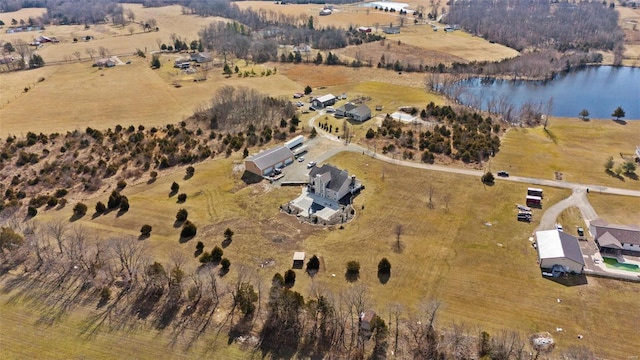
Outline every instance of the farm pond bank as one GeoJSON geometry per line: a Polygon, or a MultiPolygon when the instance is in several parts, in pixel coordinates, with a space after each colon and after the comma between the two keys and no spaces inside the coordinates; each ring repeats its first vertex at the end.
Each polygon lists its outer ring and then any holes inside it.
{"type": "Polygon", "coordinates": [[[506,80],[475,78],[460,83],[461,89],[457,98],[465,105],[474,105],[481,104],[482,110],[487,110],[490,101],[498,101],[505,98],[518,109],[525,103],[541,104],[545,111],[551,98],[552,104],[551,115],[562,117],[577,117],[582,109],[588,109],[590,118],[609,119],[614,110],[620,105],[626,113],[624,120],[640,120],[640,68],[604,66],[595,66],[557,75],[552,81],[506,80]]]}

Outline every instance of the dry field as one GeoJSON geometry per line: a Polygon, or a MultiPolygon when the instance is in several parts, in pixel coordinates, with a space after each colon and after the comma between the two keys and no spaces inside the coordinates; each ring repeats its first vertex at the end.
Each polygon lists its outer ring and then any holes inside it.
{"type": "Polygon", "coordinates": [[[398,60],[404,65],[411,64],[417,67],[420,65],[427,66],[436,66],[440,63],[450,66],[453,62],[463,63],[467,62],[466,59],[435,50],[431,50],[400,42],[388,40],[383,41],[368,43],[360,45],[355,45],[336,51],[337,54],[341,56],[345,55],[352,59],[358,59],[365,63],[369,62],[375,67],[381,60],[383,55],[386,63],[391,64],[398,60]]]}
{"type": "MultiPolygon", "coordinates": [[[[637,319],[633,316],[619,317],[620,312],[640,306],[636,284],[589,278],[586,286],[567,287],[542,278],[536,263],[536,252],[527,240],[537,225],[516,222],[514,203],[522,202],[526,185],[501,182],[492,187],[484,187],[476,178],[397,167],[355,154],[342,154],[330,161],[358,176],[367,188],[355,201],[357,212],[355,221],[346,225],[344,230],[313,228],[278,212],[278,205],[295,197],[299,188],[273,188],[263,183],[246,186],[241,182],[233,159],[212,160],[195,166],[195,177],[183,180],[184,172],[180,169],[159,179],[155,184],[131,184],[122,192],[130,199],[131,209],[119,218],[112,213],[91,220],[91,212],[76,222],[96,230],[103,236],[122,234],[137,235],[140,225],[147,223],[153,226],[152,236],[145,240],[156,260],[167,260],[170,254],[179,253],[188,258],[187,270],[198,265],[193,256],[195,242],[203,241],[207,250],[221,243],[223,230],[229,226],[235,233],[233,242],[224,252],[233,265],[227,281],[233,281],[236,269],[242,264],[255,271],[256,277],[266,284],[275,272],[282,272],[289,268],[293,251],[306,251],[308,255],[316,254],[324,260],[324,270],[313,279],[299,272],[294,289],[307,296],[314,288],[337,293],[350,286],[344,277],[344,263],[357,259],[362,265],[360,282],[368,287],[370,306],[387,319],[390,302],[403,304],[405,319],[429,299],[439,299],[443,306],[438,326],[449,327],[453,322],[466,324],[472,332],[480,328],[495,334],[502,329],[513,329],[528,334],[564,327],[565,333],[553,333],[560,351],[579,342],[576,335],[581,334],[595,347],[605,342],[609,332],[615,332],[620,343],[616,348],[598,348],[599,355],[609,358],[620,358],[637,353],[634,342],[637,319]],[[190,218],[198,227],[198,236],[186,243],[178,242],[179,229],[173,227],[174,214],[180,208],[187,208],[190,218]],[[380,257],[388,257],[393,267],[391,280],[386,285],[379,284],[375,269],[380,257]],[[186,204],[177,204],[175,198],[168,196],[170,185],[174,180],[188,196],[186,204]],[[401,241],[403,249],[400,254],[392,250],[395,239],[394,229],[399,223],[403,226],[401,241]],[[434,186],[433,209],[428,209],[428,185],[434,186]],[[607,325],[607,332],[601,332],[602,319],[619,319],[607,325]]],[[[569,195],[569,190],[545,188],[546,204],[552,204],[569,195]]],[[[73,317],[49,328],[63,327],[66,335],[77,335],[73,329],[82,325],[82,320],[73,317]]],[[[42,220],[56,216],[68,218],[71,214],[71,205],[62,210],[51,210],[37,216],[42,220]]],[[[19,303],[1,318],[0,326],[15,324],[19,303]]],[[[27,313],[25,331],[43,331],[32,313],[27,313]]],[[[151,340],[138,329],[129,334],[145,349],[151,340]]],[[[116,332],[103,335],[101,344],[107,346],[124,333],[116,332]]],[[[161,347],[167,346],[169,335],[158,334],[152,341],[161,347]]],[[[85,201],[91,210],[97,200],[106,201],[106,193],[85,201]]],[[[68,341],[67,353],[72,354],[78,350],[68,341]]],[[[541,213],[537,209],[534,218],[539,220],[541,213]]]]}
{"type": "Polygon", "coordinates": [[[627,66],[640,66],[640,8],[634,9],[627,7],[617,6],[617,9],[620,15],[619,19],[619,23],[625,33],[625,46],[623,64],[627,66]]]}
{"type": "Polygon", "coordinates": [[[598,185],[632,189],[639,189],[640,181],[626,176],[618,178],[606,174],[604,165],[610,155],[617,164],[623,163],[620,154],[632,155],[640,137],[640,121],[627,121],[624,126],[609,120],[594,120],[586,122],[579,119],[561,118],[552,118],[549,122],[547,134],[542,127],[530,128],[513,128],[508,130],[502,141],[501,150],[492,161],[492,167],[495,171],[506,170],[515,175],[550,179],[554,179],[554,172],[562,172],[564,181],[593,185],[598,185]]]}

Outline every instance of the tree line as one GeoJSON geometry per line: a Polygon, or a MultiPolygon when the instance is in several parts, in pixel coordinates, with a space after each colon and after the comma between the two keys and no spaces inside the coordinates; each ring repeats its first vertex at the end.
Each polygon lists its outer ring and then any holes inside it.
{"type": "Polygon", "coordinates": [[[618,24],[618,15],[613,6],[608,6],[606,2],[594,1],[568,2],[548,1],[514,2],[506,0],[483,2],[465,0],[453,2],[445,20],[452,24],[458,24],[471,33],[505,45],[520,51],[536,51],[542,49],[554,49],[561,52],[572,51],[588,52],[592,50],[608,50],[621,55],[624,35],[618,24]]]}
{"type": "MultiPolygon", "coordinates": [[[[447,324],[439,320],[444,303],[426,298],[411,312],[396,302],[375,310],[373,317],[364,321],[363,314],[373,309],[372,297],[367,287],[357,283],[347,285],[337,293],[318,288],[306,297],[291,288],[295,279],[295,270],[287,270],[284,276],[276,272],[271,281],[265,284],[256,269],[243,265],[235,266],[233,276],[229,277],[207,261],[191,272],[187,257],[174,254],[165,262],[154,260],[145,242],[134,238],[122,237],[101,238],[86,228],[58,220],[44,223],[3,218],[0,234],[1,277],[12,276],[10,288],[42,304],[42,311],[57,314],[56,319],[62,318],[79,307],[94,303],[97,308],[86,317],[85,331],[92,335],[138,325],[159,330],[171,328],[172,335],[182,337],[190,346],[207,333],[225,334],[231,343],[240,338],[255,335],[260,339],[252,349],[266,356],[290,358],[296,354],[301,357],[328,356],[356,359],[394,357],[405,359],[463,359],[480,358],[501,360],[548,356],[552,349],[532,345],[531,338],[506,329],[493,334],[458,322],[447,324]],[[28,270],[23,276],[15,276],[9,271],[18,267],[28,270]]],[[[595,354],[587,346],[572,346],[561,354],[554,354],[566,359],[595,359],[595,354]]],[[[216,256],[222,257],[222,249],[214,248],[216,256]]],[[[225,237],[234,233],[227,229],[225,237]]]]}

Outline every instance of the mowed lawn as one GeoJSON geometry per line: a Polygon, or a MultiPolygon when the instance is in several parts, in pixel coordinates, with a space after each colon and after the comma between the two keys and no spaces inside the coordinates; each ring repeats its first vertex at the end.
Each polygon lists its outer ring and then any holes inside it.
{"type": "MultiPolygon", "coordinates": [[[[513,128],[508,130],[502,141],[500,151],[492,161],[492,168],[498,170],[507,170],[513,175],[550,179],[554,179],[555,172],[561,172],[564,181],[593,185],[607,186],[631,189],[640,189],[640,182],[636,179],[624,175],[620,178],[606,174],[604,164],[611,155],[618,166],[622,162],[621,153],[627,156],[632,155],[640,140],[640,121],[627,121],[624,126],[609,120],[593,120],[586,122],[578,119],[564,118],[552,118],[547,127],[548,133],[541,126],[534,128],[513,128]]],[[[640,169],[635,173],[640,174],[640,169]]]]}
{"type": "MultiPolygon", "coordinates": [[[[233,242],[225,250],[225,256],[231,260],[232,270],[225,281],[232,281],[242,263],[266,285],[276,271],[282,273],[290,267],[294,250],[321,256],[324,269],[312,279],[299,270],[294,289],[308,296],[315,288],[337,294],[352,286],[344,278],[345,262],[356,259],[361,265],[360,283],[367,286],[371,307],[387,319],[390,304],[403,304],[405,318],[409,318],[421,305],[435,298],[443,303],[438,324],[443,327],[463,322],[474,329],[478,327],[495,334],[502,329],[522,331],[526,335],[539,331],[553,331],[559,351],[579,342],[576,335],[581,334],[593,344],[604,344],[610,332],[616,332],[620,344],[611,350],[595,346],[607,358],[619,358],[637,351],[634,344],[636,317],[619,315],[640,305],[636,284],[588,278],[588,286],[566,287],[541,277],[535,250],[528,239],[538,224],[516,222],[514,204],[523,202],[527,185],[501,182],[491,187],[484,187],[477,178],[393,166],[356,154],[340,154],[330,162],[361,179],[366,188],[355,201],[356,219],[343,228],[314,228],[278,212],[278,205],[295,198],[300,188],[273,188],[265,183],[244,186],[233,158],[210,161],[197,165],[194,178],[183,180],[184,172],[179,169],[151,184],[143,183],[128,186],[123,192],[130,199],[131,209],[119,218],[113,213],[90,220],[96,200],[106,201],[107,193],[86,201],[90,213],[78,222],[96,229],[104,236],[126,233],[135,236],[144,222],[153,226],[152,236],[145,240],[156,260],[167,261],[174,253],[187,257],[187,268],[196,268],[197,262],[193,257],[196,241],[204,241],[206,251],[222,242],[224,229],[231,228],[235,233],[233,242]],[[176,210],[186,208],[191,219],[198,227],[198,236],[185,243],[179,243],[179,229],[173,226],[176,210]],[[376,277],[377,262],[386,256],[392,264],[392,275],[388,284],[382,285],[376,277]],[[177,204],[175,196],[169,197],[169,187],[174,180],[188,196],[186,204],[177,204]],[[402,225],[401,254],[393,250],[396,225],[402,225]],[[428,186],[433,186],[433,210],[429,208],[428,186]],[[616,318],[616,322],[607,322],[607,332],[601,331],[602,319],[616,318]],[[560,334],[554,332],[557,326],[566,331],[560,334]]],[[[546,205],[554,203],[571,194],[567,190],[545,188],[546,205]]],[[[71,205],[54,215],[70,217],[71,205]]],[[[534,210],[534,220],[541,218],[541,210],[534,210]]]]}

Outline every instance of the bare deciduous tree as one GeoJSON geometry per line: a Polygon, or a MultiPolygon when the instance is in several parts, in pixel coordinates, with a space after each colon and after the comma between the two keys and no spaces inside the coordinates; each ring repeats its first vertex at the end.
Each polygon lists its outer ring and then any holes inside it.
{"type": "Polygon", "coordinates": [[[92,48],[86,48],[85,51],[89,56],[92,61],[94,58],[95,53],[96,55],[96,50],[92,48]]]}

